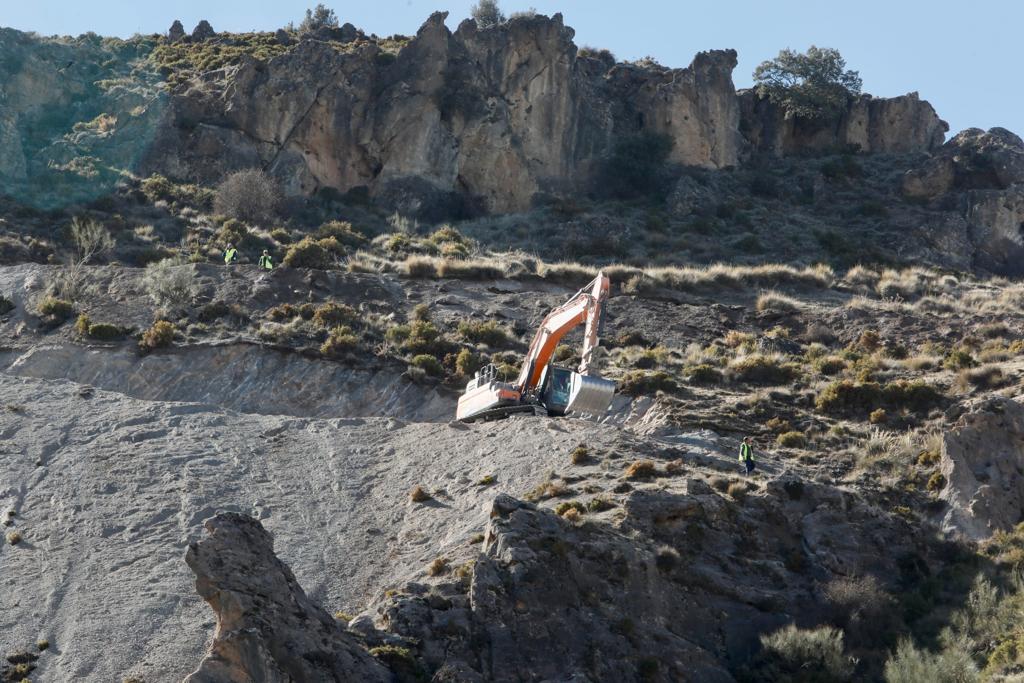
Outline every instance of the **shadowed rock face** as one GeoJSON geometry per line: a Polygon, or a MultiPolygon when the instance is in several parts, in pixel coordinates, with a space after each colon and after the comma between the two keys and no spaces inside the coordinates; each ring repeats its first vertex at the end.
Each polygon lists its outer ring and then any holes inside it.
{"type": "Polygon", "coordinates": [[[953,199],[962,209],[968,235],[973,246],[972,266],[1002,275],[1017,276],[1024,272],[1024,140],[1004,128],[993,128],[988,131],[972,128],[960,132],[917,168],[907,172],[902,179],[902,192],[907,197],[921,201],[953,199]]]}
{"type": "Polygon", "coordinates": [[[274,555],[271,536],[258,521],[241,514],[225,513],[208,520],[205,525],[210,537],[189,546],[185,560],[196,576],[196,589],[217,615],[217,630],[209,652],[185,683],[225,683],[243,680],[271,682],[300,681],[391,681],[390,673],[354,642],[331,616],[308,599],[289,568],[274,555]]]}

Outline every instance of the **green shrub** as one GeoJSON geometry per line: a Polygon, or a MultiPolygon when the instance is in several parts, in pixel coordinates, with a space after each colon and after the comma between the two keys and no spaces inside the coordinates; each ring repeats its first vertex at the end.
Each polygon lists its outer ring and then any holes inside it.
{"type": "Polygon", "coordinates": [[[683,372],[684,377],[692,384],[706,385],[717,384],[721,383],[723,378],[720,370],[708,364],[697,364],[699,365],[688,366],[683,372]]]}
{"type": "Polygon", "coordinates": [[[422,370],[428,375],[435,377],[440,377],[444,375],[444,368],[437,358],[429,354],[416,354],[410,361],[411,366],[422,370]]]}
{"type": "Polygon", "coordinates": [[[925,650],[918,650],[908,638],[900,642],[895,653],[886,663],[884,669],[884,676],[886,683],[970,683],[981,680],[976,667],[973,661],[968,647],[960,641],[954,641],[936,653],[925,650]]]}
{"type": "Polygon", "coordinates": [[[863,418],[881,407],[890,407],[897,410],[906,409],[912,412],[922,413],[941,404],[944,399],[943,395],[934,387],[920,380],[911,382],[900,380],[882,386],[876,382],[856,382],[849,380],[841,380],[827,385],[816,397],[816,408],[822,413],[863,418]]]}
{"type": "Polygon", "coordinates": [[[813,366],[816,371],[823,375],[830,376],[838,374],[847,369],[847,362],[843,359],[837,356],[823,356],[814,361],[813,366]]]}
{"type": "Polygon", "coordinates": [[[887,411],[883,408],[879,408],[872,411],[869,415],[869,420],[870,424],[883,424],[887,421],[888,417],[887,411]]]}
{"type": "Polygon", "coordinates": [[[411,354],[430,354],[436,357],[443,357],[452,350],[452,344],[442,339],[440,332],[434,324],[428,320],[414,320],[411,324],[395,326],[387,331],[386,336],[390,341],[397,343],[402,351],[411,354]]]}
{"type": "Polygon", "coordinates": [[[844,653],[843,634],[841,630],[826,626],[812,629],[799,629],[794,625],[790,625],[771,634],[761,636],[762,651],[759,678],[766,681],[812,683],[810,682],[835,683],[851,680],[854,668],[853,663],[844,653]]]}
{"type": "Polygon", "coordinates": [[[619,393],[632,396],[650,395],[660,391],[672,393],[678,390],[678,385],[672,377],[663,371],[656,371],[652,372],[641,370],[635,370],[626,373],[618,382],[619,393]]]}
{"type": "Polygon", "coordinates": [[[74,307],[71,302],[51,296],[47,296],[39,303],[38,308],[39,314],[53,318],[54,320],[62,322],[68,319],[74,312],[74,307]]]}
{"type": "Polygon", "coordinates": [[[92,323],[89,324],[87,333],[89,337],[99,340],[108,341],[112,341],[121,339],[125,336],[126,332],[122,327],[107,323],[92,323]]]}
{"type": "Polygon", "coordinates": [[[479,322],[466,320],[458,323],[458,334],[466,341],[473,343],[482,343],[491,347],[500,347],[508,345],[512,340],[510,334],[494,321],[479,322]]]}
{"type": "Polygon", "coordinates": [[[270,234],[272,239],[273,239],[280,244],[290,244],[292,241],[291,233],[287,229],[278,227],[272,230],[270,234]]]}
{"type": "Polygon", "coordinates": [[[575,510],[579,513],[583,513],[587,512],[586,507],[578,501],[573,500],[559,503],[554,510],[557,515],[562,516],[569,510],[575,510]]]}
{"type": "Polygon", "coordinates": [[[956,348],[951,350],[946,356],[943,362],[944,367],[951,370],[959,370],[974,367],[978,364],[969,351],[963,348],[956,348]]]}
{"type": "Polygon", "coordinates": [[[319,327],[325,329],[331,329],[343,324],[352,323],[357,317],[357,312],[350,306],[333,302],[327,302],[318,307],[312,318],[312,322],[319,327]]]}
{"type": "Polygon", "coordinates": [[[324,223],[320,226],[316,233],[318,239],[334,238],[341,244],[348,247],[359,247],[365,243],[368,239],[362,233],[354,229],[350,222],[335,220],[324,223]]]}
{"type": "Polygon", "coordinates": [[[934,472],[929,478],[926,484],[926,489],[930,492],[935,492],[940,490],[946,485],[946,480],[943,474],[939,472],[934,472]]]}
{"type": "Polygon", "coordinates": [[[172,344],[176,330],[174,325],[167,321],[161,320],[156,322],[147,330],[143,334],[139,344],[141,350],[146,351],[150,351],[160,348],[166,347],[172,344]]]}
{"type": "Polygon", "coordinates": [[[455,364],[456,372],[463,377],[471,377],[483,366],[483,362],[473,352],[468,349],[461,349],[456,358],[455,364]]]}
{"type": "Polygon", "coordinates": [[[357,348],[359,340],[349,327],[345,326],[335,326],[330,332],[328,337],[323,343],[320,348],[320,352],[324,357],[337,358],[341,357],[357,348]]]}
{"type": "Polygon", "coordinates": [[[266,312],[266,316],[270,319],[278,322],[283,321],[290,320],[299,315],[298,308],[289,303],[284,303],[270,309],[266,312]]]}
{"type": "Polygon", "coordinates": [[[305,268],[325,270],[334,267],[334,259],[329,251],[319,242],[310,237],[305,237],[299,242],[289,247],[283,260],[284,265],[293,268],[305,268]]]}
{"type": "Polygon", "coordinates": [[[797,431],[789,431],[779,434],[776,440],[779,446],[787,448],[804,448],[807,444],[807,439],[803,432],[797,431]]]}
{"type": "Polygon", "coordinates": [[[87,314],[81,313],[78,317],[75,324],[75,329],[78,334],[83,337],[87,336],[89,331],[89,327],[91,323],[91,320],[87,314]]]}
{"type": "Polygon", "coordinates": [[[798,376],[798,369],[794,365],[782,362],[771,356],[760,354],[752,354],[739,359],[730,366],[730,371],[733,377],[738,381],[751,384],[766,385],[780,385],[790,382],[798,376]]]}
{"type": "Polygon", "coordinates": [[[12,311],[15,307],[14,303],[9,299],[0,294],[0,315],[4,315],[12,311]]]}
{"type": "Polygon", "coordinates": [[[250,235],[248,228],[242,221],[234,218],[230,218],[223,223],[215,236],[216,243],[223,246],[230,244],[237,248],[243,248],[243,243],[247,241],[250,235]]]}

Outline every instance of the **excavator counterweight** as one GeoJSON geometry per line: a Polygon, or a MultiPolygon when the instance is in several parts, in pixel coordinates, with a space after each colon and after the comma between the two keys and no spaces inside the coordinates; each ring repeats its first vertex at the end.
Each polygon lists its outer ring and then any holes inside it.
{"type": "Polygon", "coordinates": [[[496,367],[490,365],[477,372],[458,401],[457,419],[468,422],[503,417],[515,413],[545,411],[548,415],[559,416],[568,414],[598,416],[605,413],[612,400],[616,383],[590,374],[594,351],[598,346],[603,317],[603,307],[609,292],[609,279],[600,272],[597,278],[562,305],[550,312],[541,324],[530,346],[518,378],[513,381],[498,380],[496,367]],[[581,362],[577,370],[552,365],[550,361],[557,343],[571,330],[585,322],[586,328],[581,362]]]}

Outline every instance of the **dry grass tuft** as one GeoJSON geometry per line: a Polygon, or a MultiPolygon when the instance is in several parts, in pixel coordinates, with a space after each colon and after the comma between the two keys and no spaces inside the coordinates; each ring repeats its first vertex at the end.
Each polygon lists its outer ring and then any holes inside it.
{"type": "Polygon", "coordinates": [[[657,476],[657,470],[654,462],[650,460],[638,460],[630,464],[625,471],[625,478],[633,480],[640,479],[648,479],[657,476]]]}
{"type": "Polygon", "coordinates": [[[417,503],[424,502],[429,500],[433,497],[428,492],[419,485],[417,485],[410,491],[410,500],[417,503]]]}

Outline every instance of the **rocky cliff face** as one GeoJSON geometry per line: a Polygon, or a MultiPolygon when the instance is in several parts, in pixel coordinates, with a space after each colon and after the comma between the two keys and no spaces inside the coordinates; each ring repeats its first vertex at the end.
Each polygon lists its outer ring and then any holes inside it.
{"type": "Polygon", "coordinates": [[[452,34],[444,24],[446,13],[435,13],[394,58],[369,41],[357,41],[342,51],[336,43],[307,37],[288,53],[263,64],[251,59],[233,69],[205,77],[176,90],[161,137],[151,151],[146,167],[213,182],[232,169],[261,165],[285,180],[291,192],[309,194],[323,187],[345,191],[360,186],[406,213],[447,213],[460,210],[508,211],[527,208],[538,195],[583,189],[594,165],[618,137],[646,130],[669,133],[676,142],[671,158],[678,163],[716,168],[738,163],[740,148],[738,108],[730,75],[737,58],[733,51],[702,53],[687,70],[621,65],[610,68],[600,60],[578,57],[571,28],[564,26],[561,15],[520,18],[483,31],[468,19],[452,34]]]}
{"type": "Polygon", "coordinates": [[[716,169],[740,164],[749,149],[789,154],[855,143],[865,152],[928,151],[941,143],[945,125],[916,94],[889,100],[860,97],[835,128],[808,131],[748,93],[737,97],[731,78],[737,55],[732,49],[699,53],[688,68],[672,69],[648,62],[631,64],[580,53],[561,15],[520,17],[486,30],[467,19],[453,33],[445,26],[446,13],[434,13],[412,39],[370,39],[353,27],[307,34],[200,35],[174,44],[191,46],[187,57],[158,54],[172,43],[157,36],[121,41],[85,37],[74,40],[41,40],[7,29],[0,38],[0,52],[9,66],[0,81],[7,99],[0,104],[0,139],[9,151],[0,162],[0,182],[7,193],[39,193],[39,186],[76,179],[109,190],[120,168],[215,184],[231,170],[261,166],[279,178],[290,194],[358,190],[401,212],[436,219],[483,211],[501,212],[525,209],[546,196],[578,192],[591,188],[600,165],[619,141],[643,132],[666,133],[673,140],[672,163],[716,169]],[[174,85],[169,97],[155,86],[162,77],[174,85]]]}
{"type": "Polygon", "coordinates": [[[932,106],[915,93],[893,98],[876,98],[864,95],[852,101],[848,109],[837,121],[825,124],[786,117],[784,112],[770,101],[760,97],[751,89],[738,94],[742,115],[741,128],[754,150],[779,155],[817,152],[851,146],[863,152],[876,153],[906,153],[931,151],[943,144],[948,124],[939,118],[932,106]]]}

